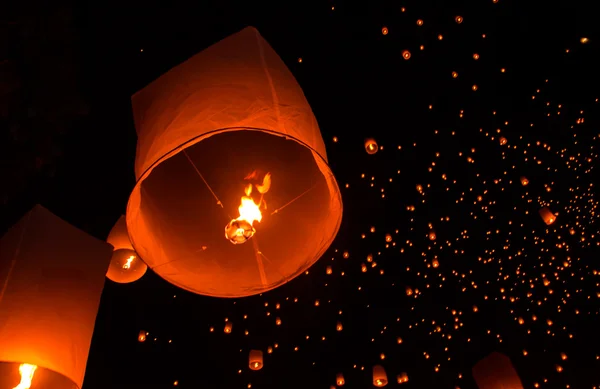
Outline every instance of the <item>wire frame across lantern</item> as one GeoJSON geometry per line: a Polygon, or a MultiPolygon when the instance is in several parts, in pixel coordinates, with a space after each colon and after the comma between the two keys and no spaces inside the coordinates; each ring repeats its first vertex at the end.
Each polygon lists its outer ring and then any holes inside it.
{"type": "Polygon", "coordinates": [[[255,29],[247,28],[214,45],[172,69],[133,96],[132,102],[138,138],[136,158],[137,183],[130,197],[127,209],[127,225],[132,245],[140,256],[157,274],[173,284],[194,293],[219,297],[243,297],[268,291],[296,277],[315,263],[330,245],[338,231],[342,215],[342,204],[339,188],[328,164],[324,143],[312,111],[299,85],[281,59],[255,29]]]}

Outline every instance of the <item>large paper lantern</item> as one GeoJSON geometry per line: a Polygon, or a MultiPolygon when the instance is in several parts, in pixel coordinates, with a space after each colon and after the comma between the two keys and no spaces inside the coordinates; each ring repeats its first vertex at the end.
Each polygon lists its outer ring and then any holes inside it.
{"type": "Polygon", "coordinates": [[[497,352],[493,352],[475,365],[472,372],[475,380],[479,389],[523,389],[522,383],[509,358],[505,355],[497,352]]]}
{"type": "Polygon", "coordinates": [[[138,138],[135,167],[137,183],[130,197],[127,209],[127,225],[132,245],[150,268],[169,282],[194,293],[220,297],[241,297],[268,291],[296,277],[317,261],[334,239],[342,219],[342,203],[338,185],[328,165],[325,146],[313,113],[298,83],[280,58],[254,28],[247,28],[212,46],[172,69],[133,96],[132,103],[138,138]]]}
{"type": "Polygon", "coordinates": [[[94,238],[59,218],[41,206],[36,206],[13,227],[0,241],[0,388],[63,389],[80,389],[83,382],[93,330],[112,250],[110,245],[94,238]]]}
{"type": "Polygon", "coordinates": [[[111,231],[106,241],[112,245],[114,249],[110,265],[106,275],[111,281],[119,283],[130,283],[139,280],[145,273],[147,269],[147,265],[140,259],[131,244],[128,235],[125,216],[122,216],[117,222],[111,231]]]}

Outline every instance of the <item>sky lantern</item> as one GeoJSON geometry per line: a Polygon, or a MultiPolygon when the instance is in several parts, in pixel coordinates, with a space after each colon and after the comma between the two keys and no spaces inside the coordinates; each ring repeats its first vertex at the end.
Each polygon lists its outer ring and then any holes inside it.
{"type": "Polygon", "coordinates": [[[554,223],[556,219],[556,216],[552,213],[548,207],[544,207],[539,210],[539,213],[543,220],[547,225],[550,225],[554,223]]]}
{"type": "Polygon", "coordinates": [[[258,294],[275,288],[300,275],[316,262],[330,245],[338,231],[342,216],[342,202],[338,185],[328,164],[326,150],[317,122],[300,86],[281,59],[254,28],[249,27],[208,48],[167,72],[131,97],[138,139],[135,166],[137,182],[128,202],[126,220],[132,246],[147,265],[168,282],[194,293],[218,297],[240,297],[258,294]]]}
{"type": "Polygon", "coordinates": [[[3,236],[0,243],[0,301],[0,388],[17,388],[80,389],[83,383],[91,340],[112,249],[110,245],[87,234],[59,218],[38,204],[3,236]]]}
{"type": "Polygon", "coordinates": [[[386,386],[388,382],[387,375],[384,368],[380,365],[375,365],[373,368],[373,385],[377,387],[381,387],[386,386]]]}
{"type": "Polygon", "coordinates": [[[506,145],[507,143],[507,138],[506,138],[502,136],[500,138],[500,145],[506,145]]]}
{"type": "Polygon", "coordinates": [[[509,358],[505,355],[497,352],[493,352],[479,362],[474,366],[472,371],[474,379],[479,389],[524,389],[520,379],[509,358]]]}
{"type": "Polygon", "coordinates": [[[121,283],[128,283],[136,281],[142,277],[146,272],[147,266],[138,256],[131,244],[128,235],[125,216],[122,216],[117,222],[111,231],[106,241],[114,247],[114,249],[110,265],[106,277],[114,282],[121,283]]]}
{"type": "Polygon", "coordinates": [[[520,181],[523,186],[527,186],[529,184],[529,180],[524,176],[522,176],[521,178],[520,176],[520,181]]]}
{"type": "Polygon", "coordinates": [[[249,366],[251,370],[258,370],[262,369],[263,365],[263,352],[259,350],[251,350],[249,354],[249,366]]]}
{"type": "Polygon", "coordinates": [[[345,384],[345,380],[343,374],[344,373],[338,373],[336,376],[336,385],[339,386],[343,386],[345,384]]]}
{"type": "Polygon", "coordinates": [[[379,149],[379,147],[377,143],[374,139],[366,139],[364,145],[366,152],[371,155],[377,153],[377,152],[379,149]]]}
{"type": "Polygon", "coordinates": [[[143,330],[140,330],[138,334],[138,342],[142,343],[146,341],[147,337],[147,332],[143,330]]]}

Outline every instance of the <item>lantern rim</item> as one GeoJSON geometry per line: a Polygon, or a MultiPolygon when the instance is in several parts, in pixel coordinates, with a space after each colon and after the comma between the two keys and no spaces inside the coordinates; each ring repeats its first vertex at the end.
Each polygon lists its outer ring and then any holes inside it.
{"type": "MultiPolygon", "coordinates": [[[[332,239],[336,237],[341,225],[343,210],[343,203],[340,188],[328,162],[327,156],[322,154],[317,150],[301,140],[291,135],[274,130],[261,128],[241,126],[239,127],[226,127],[207,132],[196,136],[169,151],[159,158],[143,172],[137,180],[128,199],[125,216],[129,239],[134,251],[139,254],[138,248],[139,244],[132,235],[130,225],[133,211],[132,198],[133,193],[140,192],[142,183],[149,177],[154,169],[171,158],[185,150],[205,140],[214,136],[230,132],[243,131],[260,132],[294,141],[302,147],[311,151],[314,157],[319,159],[326,171],[322,173],[333,176],[334,193],[331,194],[339,205],[339,214],[332,235],[332,239]]],[[[273,286],[259,291],[247,291],[234,295],[219,294],[204,292],[200,295],[222,298],[234,298],[247,297],[270,291],[290,281],[296,277],[293,277],[273,286]]],[[[197,290],[174,281],[166,274],[161,274],[154,272],[168,282],[182,289],[195,294],[200,294],[197,290]]],[[[326,246],[321,249],[317,257],[319,259],[330,246],[326,246]]],[[[141,259],[152,270],[160,265],[152,267],[147,262],[141,259]]]]}

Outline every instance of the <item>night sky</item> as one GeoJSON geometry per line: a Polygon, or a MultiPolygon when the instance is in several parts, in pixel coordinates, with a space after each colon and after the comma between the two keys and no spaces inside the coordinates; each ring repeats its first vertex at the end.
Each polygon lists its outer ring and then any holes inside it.
{"type": "Polygon", "coordinates": [[[343,372],[346,388],[372,388],[372,366],[384,366],[392,388],[477,388],[470,371],[475,363],[495,350],[510,357],[526,388],[599,388],[600,241],[596,171],[599,144],[599,38],[591,2],[562,2],[502,0],[454,1],[283,1],[262,5],[254,1],[137,1],[122,2],[40,2],[17,6],[1,16],[0,77],[0,148],[1,152],[0,221],[3,232],[36,203],[102,240],[125,210],[133,186],[136,137],[129,97],[175,65],[246,26],[255,26],[296,76],[319,123],[331,166],[341,190],[344,207],[342,226],[330,249],[305,274],[272,291],[248,298],[224,299],[201,296],[178,289],[150,271],[140,280],[126,285],[106,280],[83,389],[329,388],[343,372]],[[264,367],[258,371],[248,369],[248,353],[253,349],[264,351],[264,367]],[[538,211],[547,206],[557,218],[547,226],[538,211]],[[378,153],[366,153],[365,139],[375,140],[378,153]],[[233,324],[231,334],[223,333],[226,320],[233,324]],[[142,330],[149,334],[144,343],[136,339],[142,330]],[[396,377],[405,373],[409,380],[398,385],[396,377]]]}

